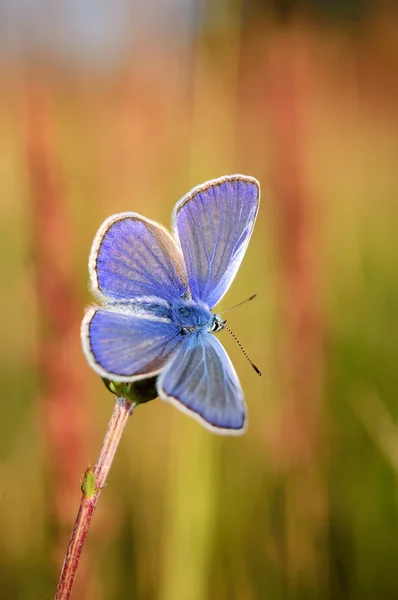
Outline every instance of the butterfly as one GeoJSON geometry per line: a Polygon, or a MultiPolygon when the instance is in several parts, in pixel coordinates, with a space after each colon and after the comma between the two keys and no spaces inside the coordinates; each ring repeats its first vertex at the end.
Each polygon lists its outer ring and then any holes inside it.
{"type": "Polygon", "coordinates": [[[159,223],[133,212],[118,213],[106,219],[95,236],[89,258],[89,274],[92,291],[102,305],[88,308],[83,320],[81,331],[83,349],[90,365],[100,376],[114,381],[129,382],[157,376],[157,391],[159,396],[195,418],[209,429],[218,433],[241,433],[245,430],[247,417],[244,396],[237,374],[227,353],[214,334],[227,327],[224,320],[212,310],[228,291],[242,261],[252,234],[259,208],[260,186],[255,178],[243,175],[230,175],[208,181],[194,188],[176,203],[172,216],[172,234],[159,223]]]}

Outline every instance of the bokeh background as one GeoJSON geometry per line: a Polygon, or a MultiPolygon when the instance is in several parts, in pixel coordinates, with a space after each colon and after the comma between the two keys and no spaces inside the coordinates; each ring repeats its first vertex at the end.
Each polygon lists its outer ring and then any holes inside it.
{"type": "Polygon", "coordinates": [[[85,306],[91,302],[87,284],[87,259],[93,236],[104,218],[113,213],[132,209],[168,225],[174,202],[198,182],[238,171],[258,178],[262,186],[262,204],[254,235],[238,275],[220,310],[257,292],[258,300],[231,313],[228,322],[264,375],[258,378],[228,334],[220,333],[241,378],[249,409],[249,430],[240,438],[216,437],[159,399],[138,408],[127,427],[85,547],[73,598],[85,600],[305,600],[398,598],[398,234],[398,11],[389,0],[216,0],[0,0],[0,244],[1,285],[0,532],[0,598],[24,600],[53,597],[70,531],[79,505],[81,472],[95,461],[115,400],[87,365],[80,348],[79,329],[85,306]]]}

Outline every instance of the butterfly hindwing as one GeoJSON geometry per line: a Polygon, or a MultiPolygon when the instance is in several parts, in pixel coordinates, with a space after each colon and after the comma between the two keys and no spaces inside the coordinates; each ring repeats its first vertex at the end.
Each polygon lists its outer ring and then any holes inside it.
{"type": "Polygon", "coordinates": [[[246,410],[243,393],[235,370],[226,352],[221,344],[213,334],[204,331],[197,333],[193,333],[186,336],[166,365],[158,380],[158,390],[160,397],[173,403],[179,408],[188,412],[208,428],[219,433],[240,434],[245,430],[246,410]]]}
{"type": "Polygon", "coordinates": [[[173,226],[180,243],[186,266],[189,286],[193,300],[205,302],[210,308],[214,307],[227,291],[235,276],[245,253],[251,236],[259,207],[260,191],[259,184],[256,179],[241,175],[231,175],[207,182],[195,188],[177,203],[173,216],[173,226]]]}
{"type": "Polygon", "coordinates": [[[155,375],[160,372],[181,340],[180,329],[171,322],[164,319],[143,317],[135,315],[125,307],[111,309],[90,308],[82,323],[82,339],[84,351],[91,365],[97,373],[104,377],[118,381],[132,381],[155,375]]]}

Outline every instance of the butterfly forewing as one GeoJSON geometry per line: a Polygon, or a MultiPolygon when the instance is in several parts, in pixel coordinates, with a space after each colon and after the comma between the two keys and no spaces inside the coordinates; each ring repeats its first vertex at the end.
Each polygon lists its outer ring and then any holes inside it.
{"type": "Polygon", "coordinates": [[[134,213],[121,213],[106,220],[96,235],[90,255],[89,268],[92,287],[104,299],[128,300],[144,297],[157,297],[169,301],[187,294],[187,280],[184,262],[180,251],[170,233],[159,224],[134,213]]]}
{"type": "Polygon", "coordinates": [[[242,260],[251,237],[259,206],[260,192],[258,181],[253,178],[241,175],[232,175],[208,182],[194,189],[179,201],[173,214],[173,226],[180,243],[186,266],[189,286],[193,299],[202,301],[212,308],[216,305],[228,289],[234,278],[242,260]]]}
{"type": "Polygon", "coordinates": [[[158,390],[161,397],[172,402],[179,408],[188,412],[208,428],[221,433],[242,433],[245,427],[246,415],[246,409],[242,390],[234,368],[225,350],[218,340],[211,333],[203,332],[198,335],[194,334],[188,335],[178,347],[170,360],[166,365],[158,381],[158,390]]]}

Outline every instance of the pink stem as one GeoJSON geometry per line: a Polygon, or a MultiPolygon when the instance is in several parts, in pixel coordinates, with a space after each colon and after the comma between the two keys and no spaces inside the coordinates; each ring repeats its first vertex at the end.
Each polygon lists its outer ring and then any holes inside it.
{"type": "Polygon", "coordinates": [[[317,458],[321,422],[322,350],[322,318],[317,278],[318,238],[318,208],[311,194],[308,175],[309,131],[309,109],[311,97],[311,55],[304,38],[297,34],[288,34],[275,43],[270,59],[270,86],[269,91],[274,163],[274,177],[279,223],[279,240],[281,284],[281,303],[286,321],[286,334],[282,341],[284,357],[279,362],[283,365],[280,380],[287,383],[285,390],[287,400],[281,426],[289,431],[280,431],[280,457],[294,465],[310,463],[317,458]],[[286,434],[291,443],[286,447],[286,434]]]}
{"type": "Polygon", "coordinates": [[[102,490],[106,483],[107,477],[128,418],[132,413],[135,405],[122,398],[117,398],[98,459],[93,471],[95,485],[91,495],[88,490],[84,490],[75,524],[70,539],[65,557],[57,590],[55,600],[69,600],[71,593],[85,540],[102,490]]]}
{"type": "MultiPolygon", "coordinates": [[[[91,395],[88,391],[86,370],[81,355],[79,332],[81,317],[81,305],[76,292],[76,277],[73,259],[73,228],[68,217],[67,200],[59,158],[57,152],[56,116],[54,112],[54,102],[48,82],[39,73],[28,77],[21,88],[21,120],[30,193],[30,226],[31,232],[29,265],[33,270],[37,303],[38,335],[36,359],[37,363],[40,421],[47,450],[44,454],[51,485],[46,495],[47,517],[52,523],[52,559],[57,565],[63,555],[69,524],[74,516],[71,511],[75,498],[76,465],[81,464],[91,444],[91,433],[86,429],[87,415],[90,411],[91,395]]],[[[87,598],[95,584],[92,571],[89,567],[79,593],[81,599],[87,598]]]]}

